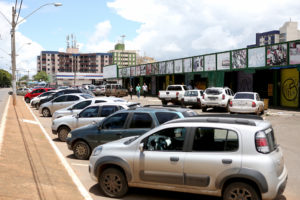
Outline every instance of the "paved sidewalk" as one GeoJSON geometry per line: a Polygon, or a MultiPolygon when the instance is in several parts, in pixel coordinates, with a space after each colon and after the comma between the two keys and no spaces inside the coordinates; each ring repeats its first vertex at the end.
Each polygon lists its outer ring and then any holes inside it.
{"type": "Polygon", "coordinates": [[[46,199],[64,199],[62,200],[70,199],[75,200],[80,199],[84,199],[65,168],[62,164],[55,152],[42,132],[42,131],[22,99],[22,97],[17,97],[17,105],[14,107],[11,100],[9,105],[7,118],[2,147],[0,154],[0,200],[4,199],[8,200],[13,199],[26,199],[30,200],[39,199],[43,200],[46,199]]]}

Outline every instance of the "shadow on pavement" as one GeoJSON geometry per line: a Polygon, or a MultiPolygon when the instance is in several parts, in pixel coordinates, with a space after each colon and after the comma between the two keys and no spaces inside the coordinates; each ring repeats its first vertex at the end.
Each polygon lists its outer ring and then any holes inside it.
{"type": "MultiPolygon", "coordinates": [[[[149,189],[141,188],[129,188],[129,190],[127,194],[122,198],[120,199],[129,200],[138,200],[142,199],[161,200],[180,200],[184,199],[203,200],[221,200],[221,198],[217,197],[201,195],[186,193],[177,192],[160,190],[149,189]]],[[[101,192],[101,190],[98,184],[94,184],[89,190],[89,192],[97,196],[107,197],[101,192]]],[[[284,199],[279,199],[282,200],[284,199]]]]}

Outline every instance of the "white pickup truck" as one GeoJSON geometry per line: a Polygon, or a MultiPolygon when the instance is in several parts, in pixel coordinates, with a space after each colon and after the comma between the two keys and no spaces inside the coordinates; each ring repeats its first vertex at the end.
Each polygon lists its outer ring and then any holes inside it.
{"type": "Polygon", "coordinates": [[[162,102],[163,105],[165,105],[169,102],[171,102],[175,104],[181,104],[181,100],[183,97],[186,90],[188,90],[187,86],[185,85],[169,85],[165,91],[159,91],[158,97],[162,102]]]}

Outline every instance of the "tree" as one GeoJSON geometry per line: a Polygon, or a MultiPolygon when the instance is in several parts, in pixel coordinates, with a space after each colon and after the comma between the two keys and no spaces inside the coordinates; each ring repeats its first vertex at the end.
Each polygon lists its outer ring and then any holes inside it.
{"type": "Polygon", "coordinates": [[[40,72],[39,72],[35,75],[33,77],[34,80],[39,81],[43,81],[48,82],[49,80],[49,78],[46,72],[42,71],[40,72]]]}
{"type": "Polygon", "coordinates": [[[10,87],[11,85],[12,78],[11,74],[7,71],[2,69],[0,69],[0,87],[10,87]]]}
{"type": "Polygon", "coordinates": [[[26,75],[22,76],[19,80],[20,81],[25,81],[29,80],[29,79],[28,75],[26,75]]]}

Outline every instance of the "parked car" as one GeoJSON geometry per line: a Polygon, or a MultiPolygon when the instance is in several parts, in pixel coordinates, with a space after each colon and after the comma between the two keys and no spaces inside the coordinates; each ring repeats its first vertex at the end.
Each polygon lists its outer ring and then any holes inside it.
{"type": "Polygon", "coordinates": [[[52,120],[68,115],[72,115],[77,114],[87,107],[87,106],[99,103],[114,102],[123,103],[127,103],[127,101],[123,99],[114,97],[94,97],[96,98],[87,99],[80,101],[79,102],[62,109],[55,111],[52,116],[52,120]]]}
{"type": "Polygon", "coordinates": [[[19,88],[16,90],[16,94],[21,96],[25,96],[28,92],[30,92],[32,91],[28,88],[21,87],[23,88],[19,88]]]}
{"type": "Polygon", "coordinates": [[[26,103],[30,103],[30,100],[35,97],[45,92],[52,90],[54,90],[54,88],[36,88],[38,89],[33,89],[31,92],[27,93],[24,97],[24,99],[26,103]]]}
{"type": "Polygon", "coordinates": [[[191,106],[199,108],[201,108],[201,101],[203,94],[203,90],[188,90],[186,91],[185,92],[183,98],[181,100],[182,102],[180,103],[184,106],[191,106]]]}
{"type": "Polygon", "coordinates": [[[125,110],[121,110],[109,116],[103,120],[98,123],[92,124],[78,128],[72,131],[68,134],[67,139],[68,148],[73,151],[76,158],[81,159],[88,159],[90,155],[92,150],[97,146],[104,143],[122,138],[131,136],[136,135],[140,135],[152,129],[157,126],[166,122],[173,119],[187,117],[196,115],[196,113],[190,109],[176,108],[149,108],[141,107],[133,109],[125,110]]]}
{"type": "Polygon", "coordinates": [[[230,102],[230,105],[229,110],[231,114],[234,113],[250,113],[263,114],[264,112],[264,103],[260,97],[258,93],[254,92],[237,92],[233,98],[230,102]]]}
{"type": "Polygon", "coordinates": [[[105,85],[99,85],[101,86],[96,86],[95,90],[93,91],[96,96],[103,95],[105,95],[106,87],[105,85]]]}
{"type": "Polygon", "coordinates": [[[123,88],[122,87],[120,84],[106,84],[105,95],[108,96],[113,96],[120,97],[127,96],[128,94],[128,90],[123,88]]]}
{"type": "Polygon", "coordinates": [[[282,151],[276,141],[272,125],[258,116],[250,116],[230,115],[205,115],[197,117],[173,120],[151,130],[139,137],[137,136],[126,138],[98,146],[94,149],[90,158],[89,171],[93,180],[97,181],[104,194],[110,197],[120,198],[126,194],[130,186],[202,194],[223,197],[224,200],[239,199],[275,199],[282,194],[286,186],[288,174],[284,162],[282,151]]]}
{"type": "Polygon", "coordinates": [[[94,96],[89,90],[78,88],[74,89],[65,89],[59,90],[55,93],[49,96],[48,98],[40,100],[39,104],[38,105],[39,107],[44,103],[48,102],[56,98],[61,95],[66,94],[80,93],[91,94],[89,95],[94,96]]]}
{"type": "Polygon", "coordinates": [[[208,88],[204,91],[203,96],[201,102],[202,111],[205,112],[206,112],[207,108],[225,108],[228,113],[229,109],[229,103],[232,98],[233,98],[234,94],[234,93],[230,88],[226,87],[211,87],[209,88],[208,88]]]}
{"type": "Polygon", "coordinates": [[[91,95],[83,93],[77,93],[79,94],[73,93],[75,94],[70,94],[62,95],[48,102],[42,104],[39,109],[39,113],[43,115],[45,117],[50,117],[55,111],[69,106],[75,103],[76,102],[81,100],[93,98],[91,95]]]}
{"type": "Polygon", "coordinates": [[[119,110],[132,108],[132,107],[140,105],[136,103],[132,103],[108,102],[110,103],[105,103],[95,104],[87,107],[77,114],[65,116],[57,119],[54,119],[52,123],[52,133],[59,136],[57,137],[62,141],[66,141],[66,138],[69,132],[75,129],[88,124],[92,123],[96,123],[102,120],[106,117],[115,112],[119,110]]]}
{"type": "Polygon", "coordinates": [[[188,89],[186,85],[169,85],[165,91],[159,91],[158,96],[158,97],[161,101],[163,105],[165,105],[169,102],[171,102],[175,104],[181,104],[181,99],[183,98],[185,91],[189,90],[188,89]]]}
{"type": "Polygon", "coordinates": [[[41,99],[49,98],[48,97],[48,96],[56,92],[56,90],[50,90],[52,91],[45,92],[41,94],[40,95],[35,97],[31,99],[30,104],[32,107],[36,107],[38,110],[38,107],[37,106],[41,99]]]}

